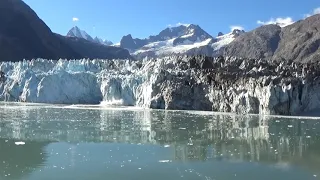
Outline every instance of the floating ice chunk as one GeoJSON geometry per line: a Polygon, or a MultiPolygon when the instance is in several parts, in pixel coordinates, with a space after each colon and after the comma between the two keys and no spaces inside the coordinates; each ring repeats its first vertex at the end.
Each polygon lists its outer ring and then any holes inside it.
{"type": "Polygon", "coordinates": [[[25,142],[15,142],[15,145],[25,145],[25,142]]]}
{"type": "Polygon", "coordinates": [[[160,163],[166,163],[173,162],[171,160],[159,160],[160,163]]]}

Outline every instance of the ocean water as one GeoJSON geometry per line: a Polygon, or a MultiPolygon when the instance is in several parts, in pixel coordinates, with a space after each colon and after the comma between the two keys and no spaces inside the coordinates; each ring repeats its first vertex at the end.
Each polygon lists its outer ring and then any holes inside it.
{"type": "Polygon", "coordinates": [[[320,179],[320,119],[304,117],[297,117],[291,118],[285,117],[248,115],[244,116],[237,115],[190,111],[173,111],[149,110],[137,108],[96,106],[72,106],[41,104],[11,103],[0,103],[0,180],[53,180],[62,179],[93,180],[172,180],[180,179],[197,180],[300,180],[315,180],[320,179]]]}

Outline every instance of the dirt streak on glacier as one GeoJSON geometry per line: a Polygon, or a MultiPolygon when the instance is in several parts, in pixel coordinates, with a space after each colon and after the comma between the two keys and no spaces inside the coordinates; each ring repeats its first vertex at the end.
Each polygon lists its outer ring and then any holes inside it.
{"type": "Polygon", "coordinates": [[[1,62],[0,68],[6,75],[6,80],[0,83],[0,100],[42,103],[71,104],[98,104],[102,102],[106,104],[113,104],[160,109],[197,110],[243,113],[286,115],[293,115],[314,110],[320,107],[319,74],[317,70],[320,64],[299,64],[292,62],[269,62],[262,60],[245,59],[232,57],[225,57],[213,58],[202,56],[170,56],[161,58],[137,60],[90,60],[86,59],[76,60],[48,60],[40,59],[16,62],[1,62]]]}

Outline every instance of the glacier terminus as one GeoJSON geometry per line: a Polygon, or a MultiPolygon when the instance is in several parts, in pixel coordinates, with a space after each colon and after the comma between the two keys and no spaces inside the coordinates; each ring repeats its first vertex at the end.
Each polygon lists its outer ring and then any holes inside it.
{"type": "Polygon", "coordinates": [[[230,112],[245,114],[250,113],[259,114],[295,115],[316,110],[320,105],[320,92],[316,90],[319,86],[319,74],[316,70],[318,63],[298,64],[294,62],[269,62],[262,60],[247,59],[232,57],[221,57],[214,58],[203,56],[185,56],[171,56],[159,58],[145,58],[141,60],[103,60],[99,59],[91,60],[86,59],[74,60],[54,60],[36,59],[17,62],[4,62],[0,63],[0,69],[6,75],[0,84],[0,100],[5,101],[63,104],[100,104],[134,106],[158,109],[191,110],[196,110],[230,112]]]}

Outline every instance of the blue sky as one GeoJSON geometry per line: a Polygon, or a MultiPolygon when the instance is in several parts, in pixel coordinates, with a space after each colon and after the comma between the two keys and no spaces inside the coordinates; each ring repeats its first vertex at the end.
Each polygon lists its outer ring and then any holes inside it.
{"type": "Polygon", "coordinates": [[[264,23],[270,23],[276,20],[288,23],[301,19],[307,14],[320,13],[320,0],[220,0],[192,0],[117,0],[24,0],[52,30],[54,32],[65,35],[71,27],[76,25],[92,36],[96,36],[113,41],[115,43],[119,42],[122,36],[130,34],[134,37],[143,38],[156,34],[170,25],[175,25],[179,23],[194,24],[198,24],[211,35],[216,36],[219,31],[226,33],[230,31],[230,26],[241,26],[247,31],[254,29],[264,23]]]}

